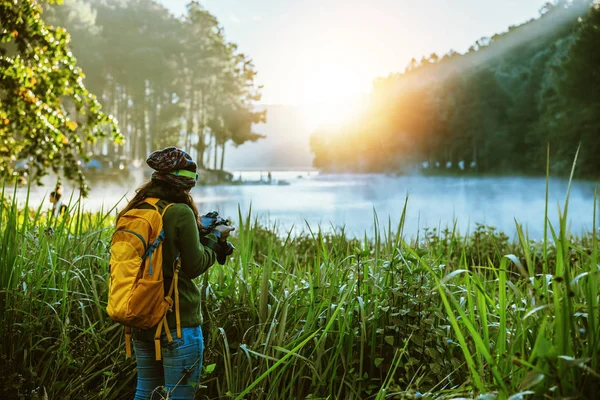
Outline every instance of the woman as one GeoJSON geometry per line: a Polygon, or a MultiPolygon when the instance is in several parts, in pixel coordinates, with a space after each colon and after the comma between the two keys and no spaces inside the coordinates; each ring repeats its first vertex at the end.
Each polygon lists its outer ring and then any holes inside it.
{"type": "Polygon", "coordinates": [[[49,198],[50,203],[53,205],[51,213],[54,218],[57,218],[65,215],[67,210],[67,206],[63,204],[62,197],[63,192],[62,185],[57,184],[55,190],[50,193],[49,198]]]}
{"type": "MultiPolygon", "coordinates": [[[[120,213],[119,217],[133,208],[153,208],[143,201],[147,198],[159,198],[157,205],[161,212],[168,204],[175,203],[163,213],[163,226],[165,234],[163,245],[163,266],[173,265],[179,254],[181,262],[178,283],[182,333],[181,338],[177,338],[175,329],[172,330],[173,342],[168,342],[164,332],[161,338],[161,361],[155,360],[154,328],[146,330],[133,330],[133,345],[136,356],[138,375],[135,400],[151,399],[158,387],[165,387],[171,399],[193,399],[195,388],[199,382],[203,353],[203,339],[201,327],[200,290],[192,280],[206,271],[216,260],[223,264],[233,248],[227,241],[227,237],[234,228],[226,225],[215,226],[208,234],[199,236],[207,230],[201,224],[199,214],[189,191],[196,183],[196,165],[185,151],[174,147],[169,147],[151,154],[146,162],[154,170],[151,180],[138,188],[135,196],[120,213]]],[[[169,268],[163,268],[165,291],[170,287],[174,272],[169,268]]],[[[174,313],[168,313],[167,322],[170,327],[176,326],[174,313]]],[[[154,398],[161,398],[158,394],[154,398]]]]}

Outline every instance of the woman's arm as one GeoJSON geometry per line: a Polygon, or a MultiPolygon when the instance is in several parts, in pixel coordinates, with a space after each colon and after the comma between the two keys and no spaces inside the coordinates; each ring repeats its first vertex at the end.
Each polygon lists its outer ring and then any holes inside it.
{"type": "MultiPolygon", "coordinates": [[[[182,270],[188,277],[192,279],[197,277],[206,271],[209,267],[213,265],[217,257],[216,251],[208,247],[201,244],[195,217],[192,210],[186,206],[181,208],[178,220],[178,243],[182,264],[182,270]]],[[[216,236],[211,239],[217,241],[216,236]]]]}

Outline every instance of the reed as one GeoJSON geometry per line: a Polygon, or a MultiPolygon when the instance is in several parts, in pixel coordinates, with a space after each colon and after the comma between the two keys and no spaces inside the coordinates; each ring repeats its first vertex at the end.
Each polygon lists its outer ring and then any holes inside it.
{"type": "MultiPolygon", "coordinates": [[[[239,212],[235,254],[225,266],[216,265],[197,283],[202,286],[206,352],[200,398],[259,399],[357,399],[486,397],[495,398],[595,396],[600,380],[598,361],[600,330],[598,300],[598,231],[574,236],[567,230],[568,194],[557,226],[550,225],[546,214],[548,233],[541,241],[531,240],[518,224],[516,241],[482,224],[465,237],[456,228],[424,230],[419,238],[407,238],[403,232],[404,212],[398,225],[382,224],[374,212],[374,233],[362,239],[348,237],[343,227],[327,234],[318,227],[307,227],[305,234],[279,233],[277,227],[262,227],[251,211],[239,212]]],[[[0,398],[47,398],[118,399],[132,394],[135,381],[134,362],[125,359],[122,329],[106,316],[108,246],[114,220],[114,209],[90,214],[81,208],[78,199],[71,199],[67,219],[51,219],[43,209],[18,208],[14,193],[8,201],[3,187],[0,208],[0,398]]],[[[596,222],[596,197],[591,218],[596,222]]]]}

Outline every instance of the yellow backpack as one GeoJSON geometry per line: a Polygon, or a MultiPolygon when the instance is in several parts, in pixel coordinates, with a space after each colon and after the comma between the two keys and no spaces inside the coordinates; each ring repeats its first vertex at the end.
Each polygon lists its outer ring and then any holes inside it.
{"type": "Polygon", "coordinates": [[[156,326],[155,340],[156,360],[161,360],[160,339],[163,327],[169,341],[173,341],[165,317],[175,304],[177,331],[177,337],[181,337],[179,306],[179,295],[177,287],[178,275],[181,264],[178,256],[174,267],[174,273],[169,292],[165,294],[163,275],[162,245],[164,238],[163,215],[172,204],[167,205],[161,213],[156,205],[161,199],[147,198],[143,202],[151,205],[153,209],[131,209],[119,218],[110,248],[110,276],[107,312],[113,320],[125,325],[126,349],[127,356],[131,356],[131,328],[147,329],[156,326]],[[173,301],[173,290],[176,297],[173,301]]]}

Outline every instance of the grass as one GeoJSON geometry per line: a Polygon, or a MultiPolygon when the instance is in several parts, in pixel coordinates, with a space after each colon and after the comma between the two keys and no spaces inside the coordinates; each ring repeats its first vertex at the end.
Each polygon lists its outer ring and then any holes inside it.
{"type": "MultiPolygon", "coordinates": [[[[567,231],[568,199],[560,213],[560,226],[550,225],[543,241],[530,240],[517,223],[518,240],[512,241],[492,228],[480,225],[466,238],[455,229],[423,231],[419,241],[403,236],[403,215],[397,226],[382,224],[374,213],[375,230],[370,238],[349,238],[342,229],[327,234],[309,227],[307,235],[280,237],[254,220],[251,213],[239,214],[235,254],[225,266],[216,265],[197,282],[202,286],[206,352],[200,399],[311,399],[490,398],[494,399],[595,397],[599,381],[598,241],[597,231],[575,237],[567,231]]],[[[0,398],[121,399],[133,394],[136,372],[134,363],[124,357],[123,330],[105,315],[108,250],[115,210],[88,214],[72,200],[68,219],[51,219],[40,209],[20,208],[3,193],[0,209],[0,398]]]]}

